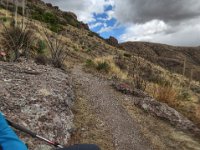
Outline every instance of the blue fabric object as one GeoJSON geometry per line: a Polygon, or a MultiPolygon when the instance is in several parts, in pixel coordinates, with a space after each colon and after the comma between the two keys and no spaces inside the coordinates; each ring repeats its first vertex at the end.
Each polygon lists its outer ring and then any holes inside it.
{"type": "Polygon", "coordinates": [[[27,150],[27,148],[25,144],[21,141],[15,133],[9,126],[2,114],[0,112],[0,147],[4,150],[27,150]]]}

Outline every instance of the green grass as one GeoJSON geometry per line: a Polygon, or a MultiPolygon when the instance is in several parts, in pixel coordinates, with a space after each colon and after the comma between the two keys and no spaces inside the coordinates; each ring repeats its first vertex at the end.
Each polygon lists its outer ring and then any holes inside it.
{"type": "Polygon", "coordinates": [[[37,51],[39,54],[43,54],[46,48],[47,47],[45,42],[43,40],[39,40],[38,43],[38,47],[37,51]]]}

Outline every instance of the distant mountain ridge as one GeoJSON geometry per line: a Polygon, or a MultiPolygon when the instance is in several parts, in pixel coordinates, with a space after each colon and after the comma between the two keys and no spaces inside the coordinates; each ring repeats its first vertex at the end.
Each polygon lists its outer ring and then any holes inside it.
{"type": "Polygon", "coordinates": [[[144,42],[126,42],[119,45],[125,50],[133,54],[139,55],[139,56],[144,58],[171,71],[176,72],[182,74],[184,61],[185,61],[186,65],[186,76],[190,77],[191,69],[194,71],[193,77],[197,80],[200,80],[200,47],[184,47],[172,46],[163,44],[144,42]]]}

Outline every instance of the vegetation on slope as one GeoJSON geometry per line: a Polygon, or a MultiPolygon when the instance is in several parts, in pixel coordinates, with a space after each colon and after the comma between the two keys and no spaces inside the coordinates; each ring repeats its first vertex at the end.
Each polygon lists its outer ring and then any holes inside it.
{"type": "MultiPolygon", "coordinates": [[[[190,66],[199,67],[198,57],[195,50],[195,55],[188,52],[187,48],[184,48],[183,52],[174,46],[172,50],[168,45],[166,53],[164,49],[159,50],[159,47],[152,44],[150,51],[146,48],[146,45],[135,45],[131,48],[138,50],[135,52],[124,50],[108,45],[105,41],[84,28],[82,28],[82,24],[76,20],[73,16],[65,13],[65,15],[53,7],[49,7],[41,3],[37,4],[33,3],[28,3],[28,7],[30,11],[32,21],[30,21],[31,28],[37,31],[36,39],[31,48],[33,55],[30,57],[36,57],[38,62],[46,65],[49,58],[53,61],[53,56],[58,56],[51,53],[52,45],[47,43],[50,41],[45,39],[55,35],[53,32],[63,31],[54,37],[55,41],[59,40],[60,45],[65,45],[67,48],[62,51],[67,55],[65,59],[62,63],[66,65],[73,65],[79,63],[86,63],[86,68],[94,73],[112,80],[119,82],[127,83],[132,88],[138,88],[148,93],[159,101],[164,102],[182,113],[193,121],[200,127],[199,108],[200,110],[200,86],[199,82],[193,80],[177,74],[163,68],[169,69],[167,65],[172,64],[173,67],[176,66],[176,61],[171,61],[172,54],[176,53],[177,59],[187,57],[188,61],[187,65],[190,66]],[[155,61],[154,57],[164,57],[168,58],[160,61],[155,61]],[[48,33],[46,36],[38,31],[43,31],[44,27],[48,33]],[[144,51],[144,53],[150,55],[145,57],[142,55],[137,55],[144,51]]],[[[4,10],[0,10],[3,12],[0,15],[5,24],[9,24],[13,21],[11,16],[5,18],[4,10]]],[[[182,63],[177,61],[177,69],[180,73],[183,67],[182,63]]],[[[56,60],[64,60],[58,58],[56,60]]],[[[186,68],[187,73],[189,68],[186,68]]]]}

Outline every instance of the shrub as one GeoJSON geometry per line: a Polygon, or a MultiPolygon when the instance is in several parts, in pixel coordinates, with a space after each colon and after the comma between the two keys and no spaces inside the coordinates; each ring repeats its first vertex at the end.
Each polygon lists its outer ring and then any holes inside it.
{"type": "Polygon", "coordinates": [[[28,56],[30,51],[29,51],[31,46],[32,46],[34,40],[35,40],[34,34],[29,28],[28,30],[28,26],[24,27],[25,28],[15,27],[11,27],[7,28],[3,23],[4,27],[4,31],[2,33],[2,42],[3,46],[6,51],[7,55],[7,58],[11,60],[9,61],[16,61],[20,56],[21,55],[25,55],[26,57],[28,56]]]}
{"type": "Polygon", "coordinates": [[[43,54],[45,49],[46,49],[46,45],[44,41],[43,40],[39,40],[38,43],[38,47],[37,51],[39,54],[43,54]]]}
{"type": "Polygon", "coordinates": [[[97,70],[101,70],[109,74],[110,76],[115,77],[119,79],[125,80],[126,78],[127,80],[128,74],[126,71],[122,71],[116,64],[113,56],[106,56],[104,57],[99,57],[94,60],[96,67],[97,70]]]}
{"type": "Polygon", "coordinates": [[[4,21],[2,22],[7,22],[8,18],[6,17],[1,17],[0,20],[4,21]]]}
{"type": "Polygon", "coordinates": [[[135,76],[133,80],[134,80],[134,87],[137,89],[141,89],[139,90],[145,91],[147,86],[147,82],[145,80],[138,76],[135,76]]]}
{"type": "Polygon", "coordinates": [[[102,71],[109,72],[110,68],[110,65],[106,62],[98,62],[96,68],[98,71],[102,71]]]}
{"type": "Polygon", "coordinates": [[[124,56],[129,58],[133,55],[127,53],[124,53],[124,56]]]}
{"type": "Polygon", "coordinates": [[[51,63],[55,66],[53,67],[61,68],[63,67],[65,59],[67,56],[67,49],[65,44],[63,44],[62,40],[62,36],[58,34],[49,35],[47,31],[44,28],[44,33],[46,37],[47,38],[45,38],[48,45],[48,47],[50,51],[51,63]]]}
{"type": "Polygon", "coordinates": [[[50,12],[44,12],[38,8],[37,9],[35,8],[36,11],[34,12],[32,12],[32,18],[46,23],[48,24],[48,28],[52,31],[57,33],[58,32],[62,31],[63,29],[64,28],[60,25],[60,21],[58,17],[54,14],[50,12]]]}
{"type": "Polygon", "coordinates": [[[183,89],[185,90],[183,90],[179,93],[178,98],[181,100],[190,101],[191,99],[191,95],[186,91],[188,90],[183,89]]]}
{"type": "Polygon", "coordinates": [[[171,86],[167,85],[166,86],[154,85],[151,90],[150,93],[155,99],[161,102],[163,102],[169,105],[169,106],[176,107],[181,103],[178,100],[178,93],[179,93],[176,89],[171,86]]]}
{"type": "Polygon", "coordinates": [[[85,64],[86,64],[87,67],[95,67],[95,63],[90,59],[87,59],[85,64]]]}

